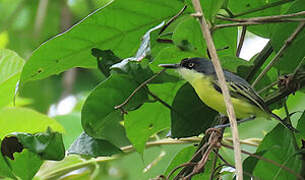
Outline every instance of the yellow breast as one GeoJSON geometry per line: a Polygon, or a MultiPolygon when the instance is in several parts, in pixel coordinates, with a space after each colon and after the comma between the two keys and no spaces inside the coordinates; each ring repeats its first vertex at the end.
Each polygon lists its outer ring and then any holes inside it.
{"type": "MultiPolygon", "coordinates": [[[[223,114],[227,114],[226,111],[226,107],[224,102],[223,95],[216,90],[215,89],[211,83],[210,79],[208,79],[212,77],[204,76],[203,74],[195,72],[190,72],[190,70],[180,70],[180,74],[191,84],[200,98],[206,105],[219,112],[223,114]],[[188,72],[183,72],[183,71],[187,71],[188,72]]],[[[240,100],[235,98],[231,98],[235,112],[237,118],[241,119],[250,117],[251,116],[266,116],[266,113],[265,113],[257,107],[244,100],[240,100]]]]}

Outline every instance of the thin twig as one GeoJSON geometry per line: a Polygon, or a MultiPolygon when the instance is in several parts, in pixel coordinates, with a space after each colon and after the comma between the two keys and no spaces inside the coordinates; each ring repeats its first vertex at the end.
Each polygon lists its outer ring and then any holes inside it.
{"type": "Polygon", "coordinates": [[[259,8],[254,8],[244,12],[238,13],[240,14],[235,14],[233,17],[243,16],[244,15],[259,11],[270,8],[284,4],[290,2],[294,1],[292,0],[283,0],[275,2],[274,2],[267,4],[263,6],[257,7],[259,8]]]}
{"type": "Polygon", "coordinates": [[[162,70],[148,79],[138,86],[125,101],[121,104],[114,107],[116,109],[120,109],[127,104],[134,95],[143,87],[155,78],[166,70],[167,69],[162,69],[162,70]]]}
{"type": "Polygon", "coordinates": [[[252,68],[251,69],[249,73],[246,78],[246,79],[249,83],[253,78],[257,72],[265,62],[269,56],[270,56],[273,51],[273,48],[270,40],[265,46],[263,49],[257,56],[254,60],[253,62],[255,63],[254,67],[252,68]]]}
{"type": "Polygon", "coordinates": [[[214,175],[217,170],[216,169],[217,161],[218,157],[217,153],[218,155],[219,149],[214,149],[213,151],[215,154],[213,159],[212,168],[211,166],[212,172],[210,176],[210,180],[213,180],[214,179],[214,175]]]}
{"type": "Polygon", "coordinates": [[[241,35],[239,40],[238,47],[236,53],[236,57],[239,57],[241,51],[245,38],[247,27],[248,26],[243,26],[242,29],[241,35]]]}
{"type": "Polygon", "coordinates": [[[305,19],[303,18],[299,19],[293,18],[291,17],[301,16],[305,15],[305,11],[301,11],[299,12],[288,14],[281,15],[265,16],[262,17],[246,18],[239,19],[226,17],[220,16],[215,17],[222,20],[237,22],[265,22],[269,21],[273,22],[277,22],[277,20],[281,20],[296,21],[301,21],[305,19]]]}
{"type": "Polygon", "coordinates": [[[237,180],[242,180],[243,178],[242,164],[241,157],[241,152],[238,132],[236,118],[229,92],[224,75],[216,50],[209,27],[208,23],[206,21],[202,10],[201,5],[199,0],[192,0],[193,5],[196,12],[197,13],[202,15],[198,18],[200,22],[201,28],[203,35],[205,38],[210,54],[211,55],[213,64],[215,68],[216,74],[218,78],[223,94],[229,120],[230,121],[231,129],[233,137],[234,151],[237,175],[237,180]]]}
{"type": "Polygon", "coordinates": [[[171,110],[173,110],[171,106],[167,103],[161,99],[156,95],[150,91],[148,89],[148,94],[152,96],[154,99],[158,101],[166,107],[171,110]]]}
{"type": "Polygon", "coordinates": [[[271,68],[280,58],[283,54],[284,52],[294,40],[304,27],[305,26],[305,22],[301,22],[294,32],[292,33],[290,37],[288,37],[284,44],[275,56],[266,67],[259,75],[252,84],[252,87],[254,87],[258,82],[271,68]]]}
{"type": "Polygon", "coordinates": [[[179,169],[183,167],[191,166],[195,166],[196,164],[197,163],[188,162],[186,163],[184,163],[174,168],[169,174],[166,179],[167,180],[169,180],[172,175],[179,169]]]}
{"type": "MultiPolygon", "coordinates": [[[[287,104],[287,98],[285,98],[284,105],[284,109],[286,114],[286,118],[289,124],[292,124],[290,116],[292,115],[289,113],[289,112],[287,104]]],[[[292,137],[295,150],[299,150],[296,138],[295,133],[294,134],[291,130],[290,132],[292,137]]]]}
{"type": "Polygon", "coordinates": [[[214,31],[218,29],[231,27],[242,26],[258,25],[262,24],[279,23],[296,22],[305,22],[305,18],[300,18],[302,19],[283,19],[271,21],[253,21],[239,22],[235,23],[221,24],[216,25],[212,27],[211,31],[214,31]]]}
{"type": "MultiPolygon", "coordinates": [[[[250,152],[244,150],[240,151],[244,154],[246,154],[252,157],[254,157],[258,159],[272,164],[283,169],[299,178],[300,179],[304,180],[305,179],[293,170],[277,162],[270,159],[265,158],[265,157],[250,153],[250,152]]],[[[221,143],[222,146],[230,149],[233,149],[233,147],[229,145],[221,143]]]]}
{"type": "Polygon", "coordinates": [[[177,14],[170,19],[161,29],[159,33],[159,35],[163,32],[164,32],[165,29],[173,22],[184,12],[187,7],[187,5],[186,5],[177,13],[179,14],[177,14]]]}

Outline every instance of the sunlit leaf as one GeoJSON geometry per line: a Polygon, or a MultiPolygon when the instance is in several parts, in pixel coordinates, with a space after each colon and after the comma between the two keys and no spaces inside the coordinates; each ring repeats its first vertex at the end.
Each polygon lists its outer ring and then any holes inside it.
{"type": "Polygon", "coordinates": [[[15,91],[16,86],[20,76],[20,73],[24,64],[24,60],[18,56],[15,52],[8,50],[4,49],[0,49],[0,108],[1,108],[10,103],[13,102],[15,91]]]}

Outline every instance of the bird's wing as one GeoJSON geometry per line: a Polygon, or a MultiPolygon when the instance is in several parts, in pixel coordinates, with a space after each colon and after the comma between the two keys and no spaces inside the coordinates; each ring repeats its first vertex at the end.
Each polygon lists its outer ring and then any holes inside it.
{"type": "MultiPolygon", "coordinates": [[[[252,104],[253,104],[261,109],[265,111],[269,111],[263,100],[253,89],[247,81],[240,77],[230,72],[226,71],[224,71],[224,74],[229,88],[230,94],[233,97],[239,99],[241,98],[246,100],[252,104]]],[[[213,82],[214,87],[217,91],[221,92],[219,81],[215,78],[213,82]]]]}

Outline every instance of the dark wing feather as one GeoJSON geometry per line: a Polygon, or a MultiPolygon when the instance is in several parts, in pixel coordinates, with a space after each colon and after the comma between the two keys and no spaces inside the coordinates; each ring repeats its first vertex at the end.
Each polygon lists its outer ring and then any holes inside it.
{"type": "MultiPolygon", "coordinates": [[[[247,81],[240,77],[228,71],[224,71],[224,74],[229,88],[230,94],[232,97],[240,99],[241,98],[245,99],[246,100],[252,104],[256,106],[265,111],[270,112],[265,104],[263,100],[253,89],[247,81]]],[[[218,80],[217,81],[215,77],[215,81],[213,83],[214,87],[217,91],[221,92],[220,86],[218,80]]]]}

